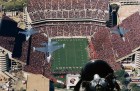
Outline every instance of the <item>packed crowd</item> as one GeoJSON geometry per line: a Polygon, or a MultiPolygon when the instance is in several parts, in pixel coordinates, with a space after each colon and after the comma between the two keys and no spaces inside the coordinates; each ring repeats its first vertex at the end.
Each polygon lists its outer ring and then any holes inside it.
{"type": "MultiPolygon", "coordinates": [[[[94,35],[91,40],[92,43],[89,44],[90,49],[91,47],[90,55],[92,59],[97,58],[102,59],[108,62],[114,69],[118,69],[119,68],[119,64],[116,64],[115,61],[117,59],[127,55],[132,52],[132,50],[140,46],[139,36],[140,37],[139,25],[135,23],[139,22],[139,14],[138,12],[136,13],[129,17],[120,24],[120,26],[130,31],[125,35],[126,41],[123,41],[120,37],[120,36],[115,34],[111,34],[109,29],[104,27],[94,25],[97,23],[95,23],[85,24],[85,22],[76,24],[77,23],[61,23],[61,22],[58,24],[62,24],[64,25],[50,26],[43,26],[36,28],[36,29],[46,33],[47,34],[52,37],[59,36],[85,36],[94,35]]],[[[41,34],[37,34],[32,37],[31,50],[30,49],[31,53],[29,63],[29,65],[25,66],[24,70],[28,72],[30,72],[38,74],[43,74],[46,76],[47,76],[51,74],[50,68],[51,64],[48,64],[46,60],[45,59],[44,54],[40,52],[34,52],[32,51],[32,47],[40,47],[40,44],[43,42],[47,41],[47,38],[41,34]]],[[[14,38],[5,37],[1,37],[1,46],[11,51],[13,50],[14,44],[14,38]]],[[[22,56],[22,57],[18,59],[25,62],[27,58],[28,47],[29,47],[28,43],[29,41],[23,43],[22,56]]],[[[65,70],[61,73],[65,73],[68,71],[66,70],[65,70]]],[[[104,7],[104,2],[102,4],[104,7]]],[[[36,2],[36,4],[38,3],[40,2],[36,2]]],[[[86,10],[89,12],[91,11],[86,10]]],[[[65,13],[66,15],[68,14],[66,13],[65,13]]],[[[54,16],[55,18],[55,13],[54,16]]],[[[86,15],[89,16],[91,15],[86,15]]]]}
{"type": "MultiPolygon", "coordinates": [[[[96,59],[98,57],[95,50],[94,45],[92,41],[90,41],[88,45],[89,49],[90,47],[89,54],[90,58],[92,59],[96,59]]],[[[91,40],[93,40],[92,38],[91,40]]]]}
{"type": "MultiPolygon", "coordinates": [[[[45,58],[45,57],[44,53],[38,52],[34,51],[36,52],[33,52],[33,47],[41,47],[40,44],[44,42],[47,42],[48,41],[46,37],[41,33],[42,34],[39,34],[33,35],[31,42],[31,45],[30,54],[27,52],[29,52],[28,50],[30,45],[29,44],[29,40],[24,42],[22,46],[22,56],[18,58],[14,58],[17,59],[25,63],[27,63],[28,60],[29,62],[30,63],[25,65],[23,70],[27,72],[30,72],[36,74],[41,74],[53,80],[55,80],[51,75],[51,73],[50,68],[51,64],[49,64],[45,58]],[[27,56],[29,56],[30,55],[29,61],[28,59],[27,61],[27,56]]],[[[14,49],[15,39],[14,37],[8,37],[0,36],[0,46],[6,49],[12,53],[13,49],[14,49]]]]}
{"type": "Polygon", "coordinates": [[[14,45],[15,41],[14,43],[15,38],[13,37],[6,37],[0,36],[0,46],[1,46],[8,50],[12,52],[14,47],[14,45]]]}
{"type": "Polygon", "coordinates": [[[45,33],[49,36],[51,37],[62,36],[66,37],[70,36],[68,37],[75,36],[89,36],[93,35],[94,32],[98,30],[99,27],[103,27],[99,25],[96,25],[96,23],[90,23],[86,24],[85,22],[81,23],[60,23],[57,25],[56,23],[55,27],[53,24],[52,26],[48,24],[49,25],[38,26],[38,29],[36,30],[40,30],[45,33]]]}
{"type": "Polygon", "coordinates": [[[138,12],[136,12],[136,13],[125,19],[120,26],[124,28],[124,31],[129,30],[125,35],[125,41],[123,41],[121,37],[119,35],[110,33],[110,29],[105,28],[101,29],[103,28],[98,29],[98,30],[94,35],[94,36],[91,40],[93,45],[89,47],[93,50],[95,51],[91,52],[91,56],[94,58],[93,52],[97,54],[97,58],[105,60],[110,64],[111,64],[111,67],[112,65],[114,69],[118,69],[119,65],[114,62],[115,61],[118,59],[123,57],[133,52],[131,51],[134,50],[134,49],[139,47],[140,46],[140,42],[139,37],[140,39],[140,33],[139,29],[140,29],[139,25],[137,24],[139,21],[140,17],[138,12]]]}
{"type": "Polygon", "coordinates": [[[95,53],[94,54],[96,53],[97,56],[91,54],[92,57],[93,55],[93,59],[97,58],[98,59],[103,59],[104,60],[112,66],[112,68],[116,70],[120,68],[119,66],[120,65],[115,62],[116,59],[114,55],[114,50],[112,48],[112,44],[110,38],[110,34],[108,30],[106,29],[100,29],[102,30],[98,30],[95,35],[94,38],[91,39],[93,46],[92,48],[95,48],[91,50],[95,50],[91,53],[95,53]]]}
{"type": "MultiPolygon", "coordinates": [[[[6,49],[12,53],[11,57],[12,55],[13,57],[13,54],[15,50],[14,50],[16,42],[15,44],[15,38],[13,37],[8,37],[0,36],[0,46],[6,49]]],[[[21,48],[23,48],[21,52],[21,54],[24,54],[19,58],[16,59],[23,60],[25,63],[26,61],[27,54],[26,56],[27,53],[28,45],[27,43],[23,43],[23,46],[26,46],[21,48]]],[[[17,51],[19,51],[18,49],[17,51]]]]}
{"type": "Polygon", "coordinates": [[[120,37],[119,39],[119,36],[115,35],[113,35],[111,39],[112,40],[114,51],[115,49],[118,55],[117,59],[118,58],[120,58],[129,54],[136,48],[140,46],[140,42],[139,37],[140,37],[140,33],[139,29],[140,29],[139,25],[137,24],[139,21],[140,17],[138,12],[135,13],[123,21],[122,24],[119,25],[125,29],[125,30],[129,30],[125,35],[125,41],[122,41],[120,37]]]}
{"type": "MultiPolygon", "coordinates": [[[[137,12],[123,21],[123,22],[119,25],[125,29],[130,30],[125,36],[125,41],[122,40],[119,35],[113,34],[111,34],[109,29],[104,27],[98,26],[96,25],[97,23],[84,24],[87,22],[76,22],[78,23],[72,22],[68,22],[64,23],[60,22],[59,24],[55,26],[49,26],[45,25],[37,28],[36,29],[41,31],[52,37],[59,36],[90,36],[95,35],[91,38],[91,42],[89,43],[90,53],[91,59],[97,58],[102,59],[109,63],[112,67],[112,68],[116,70],[116,69],[120,68],[120,65],[114,61],[117,59],[127,55],[132,52],[132,50],[140,46],[140,39],[139,41],[140,35],[140,28],[138,24],[140,19],[139,13],[137,12]]],[[[73,1],[67,0],[61,0],[61,3],[57,0],[51,0],[53,1],[47,0],[30,0],[28,5],[28,9],[30,16],[33,21],[38,20],[50,18],[92,18],[103,19],[107,19],[108,13],[108,0],[96,0],[98,1],[90,0],[71,0],[73,1]],[[46,3],[43,2],[46,1],[46,3]]],[[[26,65],[24,68],[25,71],[38,74],[42,74],[47,77],[50,77],[51,72],[50,70],[51,64],[48,64],[43,53],[39,52],[33,52],[33,47],[40,47],[40,44],[47,41],[47,38],[41,34],[37,34],[32,37],[30,60],[29,58],[29,65],[26,65]]],[[[0,40],[0,46],[1,46],[10,51],[13,51],[14,43],[15,38],[6,37],[2,37],[1,35],[0,40]]],[[[22,55],[19,59],[20,60],[26,62],[27,57],[28,53],[29,41],[23,42],[22,55]]],[[[67,72],[66,68],[62,73],[67,73],[67,72]]],[[[52,25],[55,23],[51,23],[52,25]]],[[[79,70],[78,68],[77,73],[79,70]]]]}
{"type": "Polygon", "coordinates": [[[139,24],[140,20],[139,22],[140,17],[139,12],[137,12],[135,13],[123,21],[122,25],[120,26],[125,27],[123,28],[130,31],[126,34],[126,40],[128,40],[129,44],[130,44],[132,49],[133,49],[137,48],[140,44],[140,39],[139,41],[140,35],[140,30],[139,32],[140,28],[139,24]]]}
{"type": "Polygon", "coordinates": [[[48,63],[44,53],[36,51],[33,51],[33,47],[42,47],[41,44],[41,43],[46,42],[48,41],[46,36],[45,36],[41,33],[42,34],[37,34],[33,36],[32,35],[31,47],[30,54],[29,65],[27,65],[24,67],[24,71],[29,72],[36,74],[40,74],[44,75],[44,76],[49,78],[50,76],[51,78],[51,73],[50,68],[51,64],[48,63]]]}
{"type": "Polygon", "coordinates": [[[30,0],[28,6],[28,11],[32,20],[34,21],[38,20],[37,21],[41,20],[46,19],[52,18],[50,19],[59,18],[92,18],[103,19],[108,18],[105,16],[109,13],[108,12],[104,12],[108,10],[108,0],[95,0],[97,1],[91,0],[66,0],[68,1],[64,0],[59,1],[51,0],[53,1],[45,0],[47,1],[41,0],[38,1],[30,0]]]}

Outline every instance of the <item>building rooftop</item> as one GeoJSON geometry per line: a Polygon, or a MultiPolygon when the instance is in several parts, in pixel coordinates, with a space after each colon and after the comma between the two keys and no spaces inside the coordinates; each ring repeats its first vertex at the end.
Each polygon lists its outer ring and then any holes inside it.
{"type": "Polygon", "coordinates": [[[50,80],[45,77],[41,75],[37,75],[32,74],[28,75],[28,76],[27,80],[28,78],[27,83],[27,90],[30,91],[45,91],[43,90],[49,91],[50,84],[50,80]]]}

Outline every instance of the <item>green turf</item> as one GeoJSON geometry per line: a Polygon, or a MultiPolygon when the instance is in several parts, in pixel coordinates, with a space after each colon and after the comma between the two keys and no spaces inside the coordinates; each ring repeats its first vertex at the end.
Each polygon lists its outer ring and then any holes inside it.
{"type": "Polygon", "coordinates": [[[65,44],[65,48],[62,48],[58,50],[53,53],[52,69],[53,72],[56,72],[66,70],[71,72],[80,71],[83,66],[87,61],[88,60],[87,49],[86,49],[88,45],[87,39],[85,38],[71,38],[69,39],[54,39],[51,41],[58,41],[58,44],[63,44],[63,43],[65,44]]]}

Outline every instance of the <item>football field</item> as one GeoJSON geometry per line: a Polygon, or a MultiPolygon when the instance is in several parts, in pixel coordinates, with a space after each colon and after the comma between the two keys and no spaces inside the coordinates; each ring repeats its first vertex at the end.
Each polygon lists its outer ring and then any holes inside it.
{"type": "Polygon", "coordinates": [[[57,41],[59,45],[60,44],[65,44],[65,48],[62,48],[54,52],[53,54],[52,69],[51,68],[52,72],[79,72],[85,63],[87,62],[88,58],[87,48],[88,46],[88,40],[85,38],[67,38],[65,39],[52,39],[52,41],[57,41]]]}

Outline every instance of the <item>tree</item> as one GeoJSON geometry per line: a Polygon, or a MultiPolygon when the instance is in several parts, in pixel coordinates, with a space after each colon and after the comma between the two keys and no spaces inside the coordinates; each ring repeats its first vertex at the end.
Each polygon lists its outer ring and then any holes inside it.
{"type": "Polygon", "coordinates": [[[3,3],[4,7],[5,5],[5,10],[8,11],[22,11],[23,10],[23,6],[24,8],[27,4],[27,0],[13,0],[3,3]]]}
{"type": "Polygon", "coordinates": [[[120,90],[123,91],[127,91],[129,90],[125,87],[124,87],[120,90]]]}
{"type": "Polygon", "coordinates": [[[132,88],[137,86],[137,84],[133,83],[131,84],[130,85],[131,89],[132,88]]]}
{"type": "Polygon", "coordinates": [[[133,86],[132,91],[140,91],[140,87],[136,86],[137,87],[134,87],[133,86]]]}
{"type": "Polygon", "coordinates": [[[21,86],[20,91],[27,91],[22,87],[21,86]]]}
{"type": "Polygon", "coordinates": [[[130,85],[131,90],[134,91],[140,91],[140,87],[136,84],[134,83],[130,85]]]}
{"type": "Polygon", "coordinates": [[[117,79],[120,79],[122,76],[123,78],[126,72],[123,70],[119,70],[115,72],[115,74],[117,77],[117,79]]]}
{"type": "Polygon", "coordinates": [[[123,86],[125,88],[122,88],[122,91],[128,91],[127,87],[131,80],[129,77],[129,75],[126,71],[125,73],[125,70],[122,69],[115,72],[116,77],[117,75],[117,80],[119,80],[123,86]]]}

